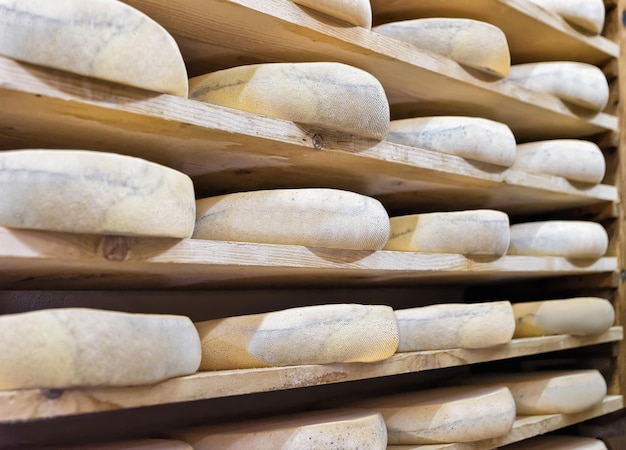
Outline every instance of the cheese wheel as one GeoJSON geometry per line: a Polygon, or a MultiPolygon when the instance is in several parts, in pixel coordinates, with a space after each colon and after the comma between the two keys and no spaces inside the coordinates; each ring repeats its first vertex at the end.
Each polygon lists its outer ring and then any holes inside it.
{"type": "Polygon", "coordinates": [[[604,26],[606,12],[603,0],[529,0],[532,2],[550,11],[552,11],[560,15],[566,20],[588,32],[595,34],[600,34],[604,26]]]}
{"type": "Polygon", "coordinates": [[[471,304],[444,304],[399,310],[395,312],[398,325],[400,340],[398,352],[450,349],[457,348],[483,348],[508,343],[512,339],[515,328],[515,320],[511,304],[506,301],[471,304]]]}
{"type": "Polygon", "coordinates": [[[352,192],[320,188],[292,189],[257,191],[230,194],[197,200],[197,218],[193,237],[199,239],[224,240],[277,244],[362,250],[379,250],[384,246],[389,236],[389,218],[383,206],[378,200],[352,192]]]}
{"type": "Polygon", "coordinates": [[[69,446],[55,446],[42,448],[38,450],[194,450],[191,446],[185,442],[166,439],[147,439],[143,440],[110,442],[106,443],[69,446]]]}
{"type": "Polygon", "coordinates": [[[386,359],[395,353],[399,341],[397,324],[392,308],[381,305],[331,304],[295,308],[268,313],[225,318],[196,323],[202,346],[201,370],[221,370],[277,366],[377,361],[386,359]]]}
{"type": "Polygon", "coordinates": [[[507,39],[503,31],[494,25],[480,21],[462,18],[424,18],[387,23],[374,27],[373,31],[411,44],[419,48],[431,51],[483,72],[500,77],[506,77],[509,72],[511,61],[507,39]]]}
{"type": "Polygon", "coordinates": [[[607,80],[603,73],[598,67],[585,63],[556,61],[554,62],[542,62],[513,65],[507,78],[508,80],[532,90],[548,93],[574,104],[597,112],[601,111],[606,107],[609,97],[609,89],[607,80]]]}
{"type": "Polygon", "coordinates": [[[304,63],[273,63],[249,65],[231,68],[189,79],[190,91],[188,98],[312,126],[335,130],[380,140],[384,138],[388,130],[390,118],[389,104],[384,90],[379,81],[366,71],[344,64],[332,62],[308,62],[304,63]]]}
{"type": "Polygon", "coordinates": [[[570,371],[554,371],[519,373],[508,373],[485,375],[468,380],[470,383],[493,388],[500,387],[505,387],[510,390],[515,400],[517,415],[561,414],[573,414],[588,410],[601,403],[607,393],[607,386],[605,380],[598,370],[574,370],[570,371]]]}
{"type": "Polygon", "coordinates": [[[508,167],[515,163],[516,147],[516,140],[511,130],[507,125],[487,119],[472,117],[441,116],[395,120],[390,123],[390,128],[386,140],[397,143],[459,156],[470,159],[508,167]]]}
{"type": "Polygon", "coordinates": [[[385,450],[387,442],[387,434],[385,424],[380,414],[374,411],[339,409],[335,410],[316,411],[244,422],[183,430],[173,433],[175,437],[191,444],[194,450],[241,450],[264,449],[299,450],[306,449],[378,450],[385,450]]]}
{"type": "Polygon", "coordinates": [[[367,29],[371,29],[372,23],[372,14],[371,5],[369,0],[292,0],[297,4],[307,7],[349,23],[353,25],[359,26],[367,29]]]}
{"type": "Polygon", "coordinates": [[[388,443],[392,445],[405,444],[428,444],[466,442],[493,438],[507,434],[515,421],[515,401],[507,388],[490,388],[469,386],[441,388],[405,393],[360,401],[353,406],[376,410],[381,413],[387,426],[388,443]]]}
{"type": "Polygon", "coordinates": [[[141,12],[119,1],[111,0],[91,0],[87,2],[79,0],[52,1],[48,0],[0,0],[0,54],[22,61],[154,91],[186,97],[188,89],[186,68],[180,51],[173,37],[160,25],[141,12]]]}
{"type": "Polygon", "coordinates": [[[609,301],[601,298],[583,297],[566,299],[517,303],[512,306],[516,321],[515,337],[531,337],[560,334],[579,335],[598,335],[606,331],[614,324],[615,314],[613,307],[609,301]]]}
{"type": "Polygon", "coordinates": [[[565,221],[553,220],[515,224],[510,227],[510,246],[507,254],[514,255],[545,256],[559,256],[569,258],[599,258],[605,255],[608,248],[608,235],[605,229],[599,223],[584,221],[565,221]]]}
{"type": "Polygon", "coordinates": [[[517,146],[517,155],[513,167],[524,171],[558,176],[579,182],[595,184],[600,183],[604,178],[606,166],[603,153],[595,143],[589,141],[570,139],[559,139],[521,144],[517,146]]]}
{"type": "Polygon", "coordinates": [[[187,238],[191,236],[194,227],[195,203],[193,183],[188,176],[169,168],[134,157],[97,152],[74,150],[20,150],[0,152],[0,225],[9,227],[80,233],[187,238]]]}
{"type": "Polygon", "coordinates": [[[65,388],[81,386],[125,386],[151,384],[173,377],[194,373],[199,367],[201,351],[198,335],[191,321],[184,316],[132,314],[81,308],[62,308],[45,310],[0,316],[0,390],[31,388],[65,388]]]}
{"type": "Polygon", "coordinates": [[[509,222],[508,217],[504,212],[489,210],[471,210],[467,211],[428,213],[394,217],[390,218],[391,230],[391,236],[383,249],[387,250],[441,253],[454,253],[470,255],[491,255],[500,256],[506,253],[509,243],[509,222]]]}
{"type": "Polygon", "coordinates": [[[506,446],[506,450],[607,450],[606,445],[600,440],[592,438],[576,436],[550,435],[552,436],[540,436],[506,446]]]}

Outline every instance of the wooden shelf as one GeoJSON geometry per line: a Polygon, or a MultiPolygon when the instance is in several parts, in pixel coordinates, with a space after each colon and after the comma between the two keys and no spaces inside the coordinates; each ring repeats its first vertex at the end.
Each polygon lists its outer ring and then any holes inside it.
{"type": "Polygon", "coordinates": [[[484,21],[497,26],[505,32],[514,63],[549,61],[555,60],[578,61],[602,66],[611,59],[619,57],[619,45],[601,36],[591,36],[574,28],[557,14],[546,10],[527,0],[450,0],[446,1],[436,0],[371,0],[375,24],[426,17],[460,17],[484,21]],[[541,39],[529,39],[529,36],[541,36],[541,39]]]}
{"type": "Polygon", "coordinates": [[[163,25],[178,40],[191,76],[227,67],[263,62],[338,61],[361,68],[376,76],[385,88],[392,107],[394,118],[429,115],[468,115],[485,117],[508,124],[520,140],[536,140],[547,138],[580,137],[617,129],[617,118],[603,113],[595,114],[572,109],[555,97],[531,91],[505,80],[497,81],[472,72],[453,61],[359,27],[350,27],[301,7],[289,0],[180,0],[176,2],[163,2],[159,0],[126,0],[128,4],[143,11],[163,25]]]}
{"type": "Polygon", "coordinates": [[[100,412],[255,393],[298,388],[416,372],[510,358],[618,341],[623,338],[623,327],[613,327],[602,335],[594,337],[557,336],[517,339],[506,345],[484,349],[465,350],[461,349],[403,353],[397,354],[384,361],[373,363],[357,363],[301,366],[205,372],[169,380],[154,385],[122,388],[81,388],[61,390],[30,389],[0,392],[0,423],[100,412]]]}
{"type": "Polygon", "coordinates": [[[486,450],[498,448],[504,445],[510,444],[534,437],[591,419],[617,411],[623,408],[623,397],[617,395],[606,397],[602,403],[593,409],[577,414],[558,414],[518,417],[514,424],[511,432],[503,437],[470,443],[466,443],[435,445],[422,445],[414,446],[408,445],[388,446],[386,450],[486,450]]]}
{"type": "Polygon", "coordinates": [[[563,178],[533,174],[471,161],[458,157],[406,146],[313,130],[307,130],[291,122],[274,119],[167,95],[160,95],[20,63],[0,56],[0,148],[80,148],[129,154],[171,166],[193,177],[198,197],[247,190],[288,187],[330,187],[353,191],[379,198],[391,213],[487,208],[500,209],[512,215],[545,213],[605,202],[617,202],[618,196],[615,186],[601,185],[595,186],[575,185],[563,178]],[[318,151],[312,142],[315,135],[322,136],[323,146],[318,151]]]}

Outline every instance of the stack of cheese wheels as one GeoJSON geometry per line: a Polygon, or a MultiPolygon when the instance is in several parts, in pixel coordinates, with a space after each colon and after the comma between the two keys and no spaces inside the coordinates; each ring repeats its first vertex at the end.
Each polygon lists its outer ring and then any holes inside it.
{"type": "Polygon", "coordinates": [[[109,442],[106,443],[78,445],[74,446],[56,446],[42,448],[38,450],[193,450],[193,447],[187,443],[179,440],[163,439],[144,439],[146,440],[109,442]]]}
{"type": "Polygon", "coordinates": [[[182,316],[134,314],[81,308],[65,308],[4,315],[0,317],[0,389],[5,390],[31,388],[65,388],[81,386],[125,386],[151,384],[173,377],[191,374],[197,371],[200,363],[201,349],[197,331],[189,319],[182,316]]]}
{"type": "Polygon", "coordinates": [[[609,301],[603,298],[585,297],[565,299],[517,303],[512,306],[516,322],[515,337],[531,337],[560,334],[579,335],[598,335],[606,331],[614,324],[615,314],[613,307],[609,301]]]}
{"type": "Polygon", "coordinates": [[[508,343],[512,339],[515,328],[515,317],[510,303],[506,301],[471,304],[444,304],[399,310],[395,311],[398,324],[400,340],[398,352],[463,348],[483,348],[508,343]]]}
{"type": "Polygon", "coordinates": [[[312,9],[353,25],[359,26],[367,29],[371,29],[372,23],[372,14],[370,0],[293,0],[295,3],[312,9]]]}
{"type": "Polygon", "coordinates": [[[606,77],[598,67],[585,63],[565,61],[555,61],[521,64],[512,66],[509,73],[508,80],[532,90],[548,93],[560,98],[572,104],[597,112],[602,111],[608,103],[609,95],[609,89],[606,77]]]}
{"type": "Polygon", "coordinates": [[[359,401],[354,406],[371,409],[381,412],[387,426],[388,442],[392,445],[407,445],[468,442],[493,438],[507,434],[513,425],[516,416],[514,399],[508,389],[502,388],[463,386],[417,391],[359,401]]]}
{"type": "Polygon", "coordinates": [[[194,450],[241,450],[264,449],[297,450],[308,449],[376,450],[385,450],[387,443],[387,434],[385,424],[380,414],[374,411],[350,409],[316,411],[244,422],[183,430],[173,433],[174,437],[185,441],[192,445],[194,450]]]}
{"type": "Polygon", "coordinates": [[[295,308],[260,314],[231,317],[195,323],[202,345],[202,361],[200,367],[204,370],[219,370],[279,366],[354,362],[372,362],[386,359],[396,352],[399,340],[397,324],[392,308],[381,305],[333,304],[295,308]]]}
{"type": "Polygon", "coordinates": [[[386,243],[390,233],[389,217],[384,207],[378,200],[352,192],[321,188],[289,189],[256,191],[231,194],[197,200],[197,218],[193,237],[199,239],[249,242],[362,250],[380,250],[386,243]]]}
{"type": "Polygon", "coordinates": [[[132,157],[98,152],[74,150],[19,150],[0,152],[0,226],[65,232],[182,238],[189,238],[193,232],[195,217],[195,200],[193,183],[188,176],[167,167],[132,157]]]}
{"type": "Polygon", "coordinates": [[[189,98],[254,113],[291,121],[305,125],[335,130],[380,140],[384,138],[388,130],[390,118],[389,104],[384,89],[378,80],[366,71],[344,64],[331,62],[309,62],[305,63],[272,63],[249,65],[231,68],[192,78],[188,81],[190,90],[189,98]]]}
{"type": "Polygon", "coordinates": [[[579,27],[588,33],[597,34],[601,33],[604,26],[606,11],[603,0],[529,0],[532,2],[550,11],[557,13],[569,22],[579,27]]]}
{"type": "Polygon", "coordinates": [[[592,438],[576,436],[553,435],[549,436],[543,436],[537,437],[506,446],[506,450],[607,450],[606,445],[600,440],[592,438]]]}
{"type": "Polygon", "coordinates": [[[505,254],[509,245],[510,228],[508,215],[500,211],[486,210],[471,210],[465,211],[426,213],[394,217],[390,219],[391,229],[391,235],[384,248],[387,250],[440,253],[453,253],[471,255],[501,256],[505,254]]]}
{"type": "Polygon", "coordinates": [[[557,256],[576,259],[596,259],[604,256],[608,248],[608,235],[605,229],[598,223],[587,221],[565,221],[553,220],[515,224],[510,227],[510,245],[508,251],[509,255],[543,256],[557,256]]]}
{"type": "Polygon", "coordinates": [[[603,153],[595,143],[589,141],[570,139],[559,139],[527,143],[518,145],[515,161],[513,167],[528,172],[560,176],[576,182],[595,184],[600,183],[604,177],[606,166],[603,153]]]}
{"type": "Polygon", "coordinates": [[[396,120],[392,121],[386,140],[397,143],[459,156],[469,159],[507,167],[511,166],[516,161],[516,140],[510,128],[504,124],[483,118],[451,116],[434,116],[396,120]]]}
{"type": "Polygon", "coordinates": [[[494,388],[499,387],[505,387],[509,389],[515,399],[517,415],[560,414],[572,414],[582,412],[590,409],[601,403],[607,393],[607,387],[604,377],[596,370],[572,370],[570,371],[548,371],[517,373],[504,373],[484,375],[466,380],[471,384],[494,388]]]}
{"type": "Polygon", "coordinates": [[[509,72],[511,61],[508,44],[505,34],[497,27],[488,23],[470,19],[458,18],[425,18],[388,23],[374,27],[373,31],[411,44],[422,49],[436,53],[456,61],[461,64],[498,77],[506,77],[509,72]]]}
{"type": "Polygon", "coordinates": [[[154,91],[186,97],[188,92],[186,67],[176,42],[166,30],[143,13],[117,0],[66,0],[62,1],[36,0],[21,1],[11,0],[0,0],[0,54],[18,60],[154,91]]]}

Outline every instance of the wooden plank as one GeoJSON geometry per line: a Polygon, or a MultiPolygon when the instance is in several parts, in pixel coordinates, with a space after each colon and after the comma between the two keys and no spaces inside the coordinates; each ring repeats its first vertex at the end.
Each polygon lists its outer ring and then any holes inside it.
{"type": "Polygon", "coordinates": [[[296,124],[166,95],[160,95],[20,63],[0,57],[0,148],[79,148],[128,154],[157,162],[185,172],[194,178],[196,193],[199,197],[246,190],[292,187],[329,187],[353,191],[379,198],[391,213],[483,208],[500,209],[514,215],[538,213],[617,201],[617,188],[608,185],[588,186],[575,184],[559,177],[537,175],[470,161],[454,156],[426,150],[321,131],[304,129],[296,124]],[[315,136],[323,142],[320,149],[315,148],[313,141],[315,136]]]}
{"type": "Polygon", "coordinates": [[[122,388],[82,388],[59,390],[28,389],[0,392],[0,422],[4,423],[41,418],[49,418],[198,400],[329,384],[444,368],[561,350],[621,340],[623,336],[623,328],[614,327],[600,336],[594,337],[557,336],[517,339],[506,345],[484,349],[465,350],[461,349],[415,352],[397,354],[384,361],[373,363],[356,363],[300,366],[206,372],[168,380],[154,385],[122,388]]]}
{"type": "Polygon", "coordinates": [[[453,61],[359,27],[348,27],[301,7],[289,0],[180,0],[174,3],[157,0],[127,0],[126,2],[154,18],[173,34],[179,43],[191,76],[221,68],[260,62],[336,61],[362,68],[377,77],[385,88],[394,117],[455,114],[487,117],[508,124],[520,140],[538,140],[544,138],[589,136],[604,130],[617,129],[616,118],[606,114],[592,114],[571,108],[555,97],[528,90],[505,80],[497,81],[469,71],[453,61]]]}

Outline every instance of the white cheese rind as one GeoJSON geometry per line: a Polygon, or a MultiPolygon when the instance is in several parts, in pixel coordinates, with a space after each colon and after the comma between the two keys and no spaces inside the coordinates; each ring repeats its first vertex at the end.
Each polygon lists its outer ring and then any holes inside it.
{"type": "Polygon", "coordinates": [[[307,449],[377,450],[385,450],[387,443],[387,434],[385,424],[380,414],[374,411],[339,409],[338,410],[316,411],[253,421],[184,430],[173,433],[174,437],[185,441],[192,445],[195,450],[241,450],[264,449],[298,450],[307,449]]]}
{"type": "Polygon", "coordinates": [[[578,26],[591,33],[596,34],[601,33],[604,26],[606,12],[603,0],[529,0],[532,2],[558,14],[571,23],[578,26]]]}
{"type": "Polygon", "coordinates": [[[391,234],[384,250],[443,253],[452,253],[470,255],[486,255],[501,256],[505,254],[509,245],[509,237],[510,229],[508,216],[504,212],[489,210],[472,210],[465,211],[417,214],[390,218],[391,234]]]}
{"type": "Polygon", "coordinates": [[[462,64],[498,77],[506,77],[509,72],[511,59],[507,40],[503,31],[494,25],[480,21],[462,18],[424,18],[387,23],[374,27],[373,31],[411,44],[421,49],[431,51],[456,61],[462,64]]]}
{"type": "Polygon", "coordinates": [[[87,2],[79,0],[52,1],[46,0],[0,0],[0,54],[18,60],[154,91],[186,97],[188,90],[186,67],[179,49],[174,39],[163,27],[141,12],[119,1],[111,0],[91,0],[87,2]]]}
{"type": "Polygon", "coordinates": [[[549,436],[540,436],[506,446],[506,450],[607,450],[606,445],[600,440],[588,437],[574,436],[551,435],[549,436]]]}
{"type": "Polygon", "coordinates": [[[579,335],[598,335],[606,331],[613,325],[615,318],[614,308],[608,300],[601,298],[585,297],[567,299],[517,303],[513,305],[516,322],[515,337],[531,337],[560,334],[579,335]]]}
{"type": "Polygon", "coordinates": [[[372,14],[371,5],[369,0],[293,0],[294,3],[302,5],[349,23],[358,26],[371,30],[372,22],[372,14]]]}
{"type": "Polygon", "coordinates": [[[84,386],[129,386],[155,383],[173,377],[194,373],[199,367],[201,355],[200,342],[195,328],[190,320],[184,316],[132,314],[108,311],[78,308],[44,310],[0,316],[0,390],[34,388],[66,388],[84,386]]]}
{"type": "Polygon", "coordinates": [[[510,303],[506,301],[471,304],[444,304],[399,310],[395,311],[398,324],[400,340],[398,352],[451,349],[458,348],[481,348],[504,344],[511,341],[515,328],[515,317],[510,303]]]}
{"type": "Polygon", "coordinates": [[[310,306],[260,314],[232,317],[195,323],[202,343],[201,370],[220,370],[278,366],[356,362],[372,362],[386,359],[393,355],[397,349],[399,341],[397,323],[392,307],[380,305],[337,304],[310,306]]]}
{"type": "Polygon", "coordinates": [[[595,259],[604,256],[608,248],[608,235],[605,229],[598,223],[586,221],[563,221],[553,220],[515,224],[510,227],[510,243],[508,254],[513,255],[540,256],[559,256],[568,258],[595,259]]]}
{"type": "Polygon", "coordinates": [[[288,120],[301,124],[335,130],[380,140],[384,138],[388,130],[390,118],[389,104],[384,89],[377,79],[365,71],[342,63],[326,62],[307,62],[303,63],[272,63],[240,66],[195,77],[189,80],[190,91],[189,98],[276,118],[288,120]]]}
{"type": "Polygon", "coordinates": [[[606,107],[609,97],[609,89],[606,77],[599,68],[590,64],[566,61],[555,61],[512,65],[507,80],[536,91],[548,93],[574,104],[596,112],[602,111],[606,107]]]}
{"type": "Polygon", "coordinates": [[[603,153],[595,143],[589,141],[570,139],[558,139],[521,144],[517,146],[517,154],[513,168],[519,169],[529,172],[559,176],[575,181],[594,184],[600,183],[605,176],[606,165],[603,153]]]}
{"type": "Polygon", "coordinates": [[[223,240],[290,245],[361,250],[380,250],[385,244],[389,236],[390,227],[388,214],[383,206],[378,200],[352,192],[321,188],[310,189],[287,189],[244,192],[197,200],[197,219],[193,237],[199,239],[223,240]]]}
{"type": "Polygon", "coordinates": [[[0,152],[0,222],[2,226],[63,232],[183,238],[189,238],[193,232],[195,216],[195,199],[193,183],[188,176],[173,169],[133,157],[107,153],[75,150],[18,150],[0,152]]]}
{"type": "Polygon", "coordinates": [[[436,116],[405,119],[391,121],[386,140],[392,142],[454,155],[470,159],[508,167],[515,163],[516,151],[516,140],[511,130],[507,125],[487,119],[471,117],[445,116],[436,116]]]}

